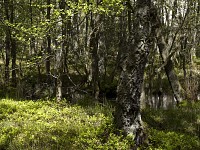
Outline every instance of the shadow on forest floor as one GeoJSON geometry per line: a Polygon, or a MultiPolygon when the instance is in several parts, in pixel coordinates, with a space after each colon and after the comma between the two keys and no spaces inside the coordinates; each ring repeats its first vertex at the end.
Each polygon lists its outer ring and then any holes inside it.
{"type": "Polygon", "coordinates": [[[155,148],[168,149],[182,149],[187,150],[189,149],[194,150],[199,150],[200,148],[200,103],[196,103],[194,104],[186,104],[182,106],[179,108],[171,108],[167,110],[160,109],[154,110],[156,109],[150,109],[150,108],[143,110],[142,114],[143,118],[143,120],[146,124],[148,129],[149,135],[149,142],[151,146],[155,148]]]}

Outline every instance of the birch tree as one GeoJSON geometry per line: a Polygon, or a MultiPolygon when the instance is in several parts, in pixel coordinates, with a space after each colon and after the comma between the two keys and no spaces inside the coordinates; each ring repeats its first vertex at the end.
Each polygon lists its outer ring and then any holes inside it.
{"type": "MultiPolygon", "coordinates": [[[[140,109],[140,101],[141,89],[143,81],[144,72],[147,61],[147,57],[149,53],[150,27],[151,29],[150,22],[150,16],[151,0],[137,0],[136,5],[136,10],[135,14],[130,14],[135,16],[135,20],[131,24],[131,28],[129,40],[129,44],[127,52],[124,56],[124,60],[121,66],[122,70],[117,91],[117,104],[118,104],[116,112],[116,116],[115,120],[118,127],[123,130],[125,135],[129,135],[133,136],[136,145],[139,145],[141,141],[141,136],[143,131],[143,127],[141,118],[140,109]]],[[[130,2],[129,5],[133,5],[130,2]]]]}

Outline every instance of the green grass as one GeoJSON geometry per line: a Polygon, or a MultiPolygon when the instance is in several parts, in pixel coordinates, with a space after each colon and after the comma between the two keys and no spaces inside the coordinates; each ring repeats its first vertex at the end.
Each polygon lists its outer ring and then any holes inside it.
{"type": "Polygon", "coordinates": [[[149,145],[147,149],[180,150],[200,150],[200,103],[195,103],[197,104],[185,104],[179,108],[173,108],[166,110],[161,109],[157,110],[153,109],[145,109],[143,112],[143,120],[147,125],[147,126],[149,133],[149,145]]]}
{"type": "MultiPolygon", "coordinates": [[[[128,138],[114,134],[116,130],[113,124],[113,118],[112,114],[115,109],[108,104],[103,105],[92,103],[90,100],[80,101],[78,105],[71,105],[66,102],[57,103],[53,101],[21,101],[2,99],[0,102],[0,150],[128,150],[132,142],[128,138]]],[[[144,146],[139,149],[142,150],[200,150],[200,104],[198,103],[192,105],[185,104],[180,108],[166,110],[158,109],[160,110],[148,109],[143,110],[142,117],[147,130],[148,140],[144,146]]]]}
{"type": "Polygon", "coordinates": [[[128,141],[120,136],[118,136],[113,133],[112,116],[112,111],[107,111],[114,108],[108,107],[103,107],[100,105],[95,105],[88,107],[75,106],[71,106],[66,103],[62,103],[58,104],[54,102],[46,101],[36,101],[38,102],[29,101],[0,100],[0,149],[19,150],[73,150],[100,149],[104,150],[109,149],[117,149],[126,150],[129,146],[128,141]]]}

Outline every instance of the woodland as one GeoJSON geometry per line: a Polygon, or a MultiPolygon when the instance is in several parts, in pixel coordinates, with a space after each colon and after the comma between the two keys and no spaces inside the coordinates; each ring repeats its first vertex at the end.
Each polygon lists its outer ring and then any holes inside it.
{"type": "Polygon", "coordinates": [[[0,0],[0,137],[0,150],[59,150],[99,150],[188,150],[200,150],[200,13],[200,0],[0,0]]]}

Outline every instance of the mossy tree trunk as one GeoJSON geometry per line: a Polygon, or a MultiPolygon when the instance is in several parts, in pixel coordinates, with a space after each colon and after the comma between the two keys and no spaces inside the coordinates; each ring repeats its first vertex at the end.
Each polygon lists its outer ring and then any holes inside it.
{"type": "Polygon", "coordinates": [[[134,28],[132,28],[130,32],[131,32],[129,40],[129,47],[127,53],[125,54],[125,58],[123,62],[121,67],[122,69],[119,83],[117,91],[117,105],[116,114],[115,118],[117,127],[123,130],[126,135],[132,135],[135,141],[136,147],[141,144],[142,140],[141,136],[143,132],[143,128],[142,123],[140,111],[140,102],[141,90],[143,82],[144,71],[147,61],[147,57],[149,53],[149,49],[150,23],[149,18],[150,20],[149,14],[150,10],[151,2],[150,0],[138,0],[136,3],[136,7],[135,18],[134,23],[134,28]]]}

